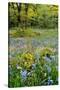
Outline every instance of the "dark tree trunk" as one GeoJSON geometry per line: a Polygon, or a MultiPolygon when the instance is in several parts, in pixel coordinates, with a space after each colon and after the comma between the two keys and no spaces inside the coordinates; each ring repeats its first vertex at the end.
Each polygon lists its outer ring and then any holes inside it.
{"type": "Polygon", "coordinates": [[[25,22],[25,28],[27,26],[28,22],[27,16],[28,12],[28,8],[29,4],[25,3],[25,15],[26,13],[25,22]]]}
{"type": "Polygon", "coordinates": [[[19,3],[17,4],[18,14],[18,18],[17,16],[18,21],[18,25],[20,25],[21,19],[19,18],[21,18],[20,14],[21,10],[21,3],[19,3]]]}

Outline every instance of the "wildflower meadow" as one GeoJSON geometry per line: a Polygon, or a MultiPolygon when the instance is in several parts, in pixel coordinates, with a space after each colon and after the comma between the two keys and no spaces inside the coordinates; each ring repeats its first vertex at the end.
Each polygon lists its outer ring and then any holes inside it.
{"type": "Polygon", "coordinates": [[[20,87],[41,86],[54,85],[58,85],[58,6],[56,5],[48,5],[34,4],[18,3],[14,3],[10,2],[8,5],[8,9],[9,27],[8,33],[9,35],[9,39],[8,43],[9,45],[8,50],[9,48],[8,56],[9,60],[8,61],[8,77],[9,75],[8,82],[8,86],[11,87],[20,87]]]}

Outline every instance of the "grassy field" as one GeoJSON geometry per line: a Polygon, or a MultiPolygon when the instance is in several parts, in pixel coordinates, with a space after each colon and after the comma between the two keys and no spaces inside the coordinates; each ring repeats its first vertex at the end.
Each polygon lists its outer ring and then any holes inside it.
{"type": "Polygon", "coordinates": [[[38,29],[28,28],[25,30],[24,28],[23,30],[18,28],[19,29],[15,28],[13,28],[9,30],[9,87],[17,87],[28,86],[32,86],[49,85],[57,85],[58,83],[58,33],[57,29],[38,29]]]}

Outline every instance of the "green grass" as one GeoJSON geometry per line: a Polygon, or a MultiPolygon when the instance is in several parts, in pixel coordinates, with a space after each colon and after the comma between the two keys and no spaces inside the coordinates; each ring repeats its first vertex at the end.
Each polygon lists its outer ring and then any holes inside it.
{"type": "Polygon", "coordinates": [[[11,28],[9,31],[10,38],[11,37],[15,38],[24,37],[35,37],[43,39],[44,37],[47,38],[52,37],[56,37],[58,33],[57,30],[58,29],[39,29],[29,28],[23,29],[15,27],[16,28],[11,28]]]}
{"type": "Polygon", "coordinates": [[[17,28],[13,28],[9,30],[9,33],[10,37],[17,37],[15,38],[20,37],[33,37],[40,36],[40,32],[33,31],[33,29],[29,28],[23,29],[19,28],[15,29],[17,28]]]}

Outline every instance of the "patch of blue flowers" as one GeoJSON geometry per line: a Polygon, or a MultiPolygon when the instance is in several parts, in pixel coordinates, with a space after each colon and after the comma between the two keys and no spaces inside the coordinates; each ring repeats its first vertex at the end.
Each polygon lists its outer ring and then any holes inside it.
{"type": "Polygon", "coordinates": [[[53,84],[53,80],[49,77],[48,78],[48,83],[46,84],[51,85],[53,84]]]}
{"type": "Polygon", "coordinates": [[[20,73],[23,80],[26,80],[27,76],[27,70],[21,70],[20,73]]]}

